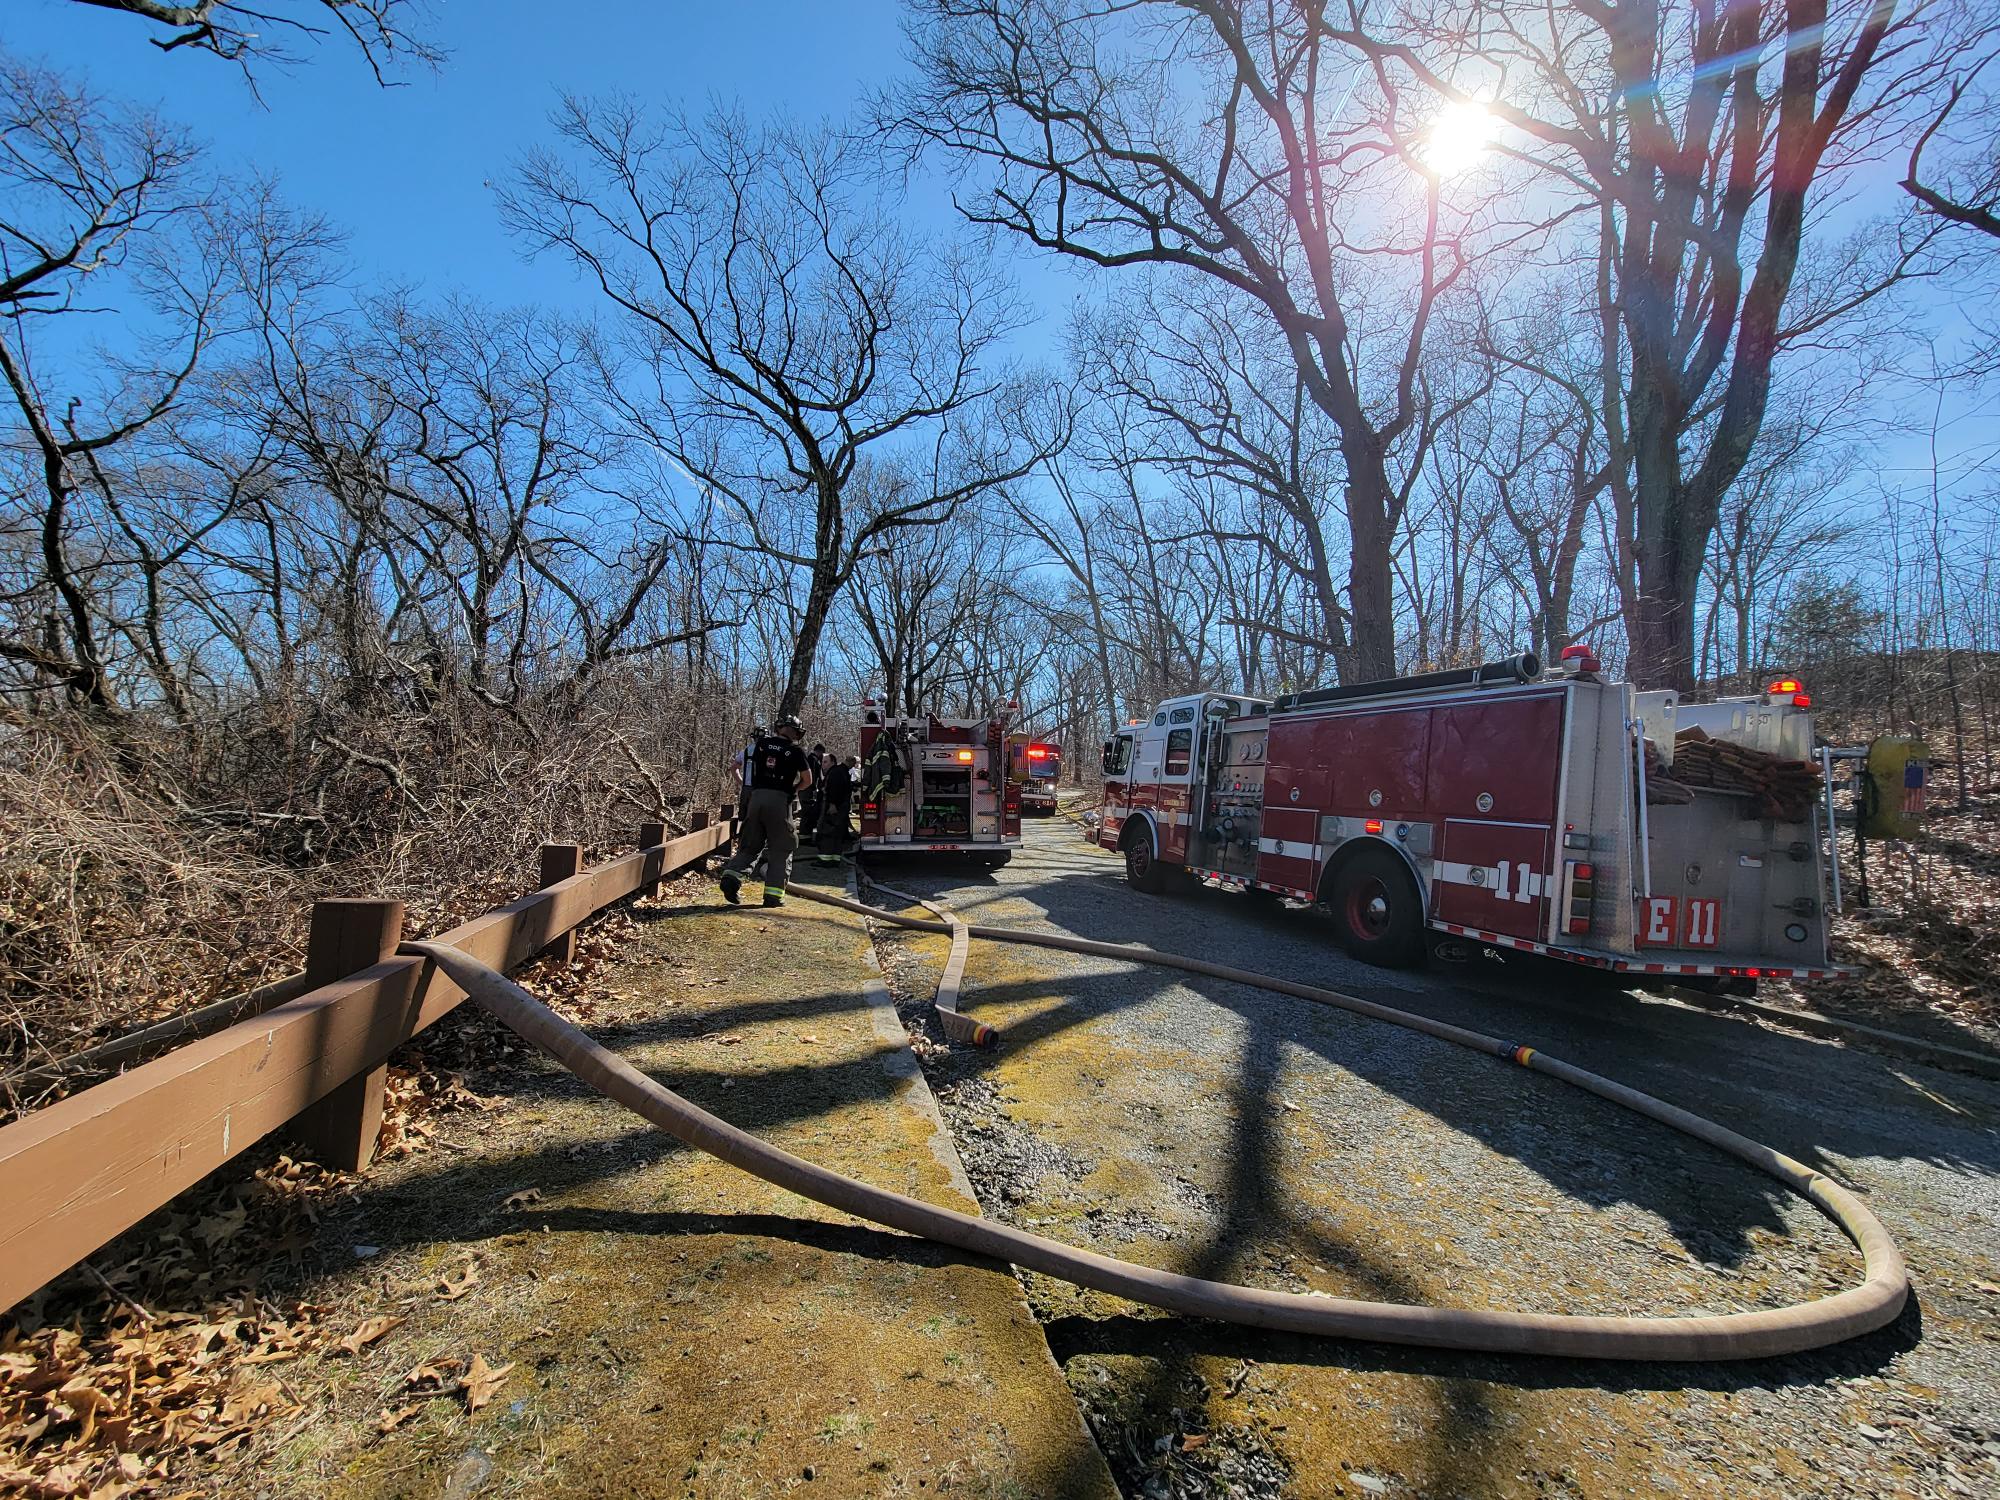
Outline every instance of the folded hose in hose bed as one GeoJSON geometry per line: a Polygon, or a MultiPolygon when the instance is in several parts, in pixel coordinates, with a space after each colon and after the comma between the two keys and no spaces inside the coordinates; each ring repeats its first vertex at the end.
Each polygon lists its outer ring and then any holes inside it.
{"type": "MultiPolygon", "coordinates": [[[[1125,1262],[857,1181],[784,1151],[710,1114],[646,1076],[485,964],[450,946],[421,941],[403,946],[430,959],[497,1019],[597,1090],[689,1145],[839,1212],[1171,1312],[1294,1333],[1489,1352],[1635,1360],[1713,1360],[1764,1357],[1820,1347],[1880,1328],[1898,1316],[1909,1291],[1904,1261],[1884,1228],[1858,1199],[1819,1172],[1722,1126],[1605,1078],[1495,1038],[1327,990],[1173,955],[1057,935],[968,926],[971,937],[1087,953],[1194,972],[1326,1003],[1504,1058],[1610,1100],[1747,1162],[1811,1201],[1838,1224],[1862,1251],[1866,1275],[1861,1285],[1810,1303],[1722,1315],[1666,1318],[1556,1314],[1418,1306],[1260,1290],[1201,1279],[1125,1262]]],[[[794,894],[913,929],[949,932],[947,923],[905,917],[795,886],[794,894]]]]}

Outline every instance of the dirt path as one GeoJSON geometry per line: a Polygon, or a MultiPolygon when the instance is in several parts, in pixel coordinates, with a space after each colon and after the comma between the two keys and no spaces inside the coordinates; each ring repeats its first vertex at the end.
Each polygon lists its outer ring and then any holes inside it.
{"type": "MultiPolygon", "coordinates": [[[[2000,1494],[2000,1132],[2000,1086],[1531,973],[1381,973],[1340,957],[1309,914],[1208,891],[1152,899],[1124,888],[1113,862],[1052,823],[998,876],[906,862],[882,877],[988,924],[1040,926],[1288,973],[1512,1037],[1693,1107],[1817,1165],[1863,1193],[1909,1252],[1918,1295],[1903,1319],[1878,1335],[1815,1355],[1737,1366],[1677,1367],[1496,1359],[1322,1343],[1190,1325],[1037,1278],[1029,1296],[1128,1496],[2000,1494]]],[[[1833,1290],[1858,1262],[1829,1224],[1763,1178],[1596,1100],[1411,1033],[1257,991],[1045,951],[976,946],[965,1007],[1006,1034],[998,1054],[926,1050],[926,1064],[987,1213],[1129,1259],[1277,1288],[1399,1300],[1576,1311],[1679,1313],[1767,1305],[1833,1290]]],[[[884,934],[878,941],[903,1002],[927,994],[938,945],[884,934]]]]}
{"type": "MultiPolygon", "coordinates": [[[[310,1371],[311,1419],[283,1443],[262,1446],[225,1486],[231,1494],[366,1496],[851,1496],[1110,1497],[1112,1484],[1014,1281],[1005,1270],[853,1222],[679,1147],[539,1060],[519,1058],[469,1081],[494,1107],[436,1152],[374,1176],[331,1235],[367,1251],[365,1267],[325,1288],[352,1301],[358,1283],[377,1282],[381,1315],[406,1319],[354,1358],[329,1358],[310,1371]],[[474,1356],[507,1372],[482,1410],[432,1392],[460,1380],[474,1356]],[[470,1266],[474,1284],[460,1296],[442,1295],[470,1266]]],[[[976,1207],[857,926],[803,902],[779,912],[727,907],[705,886],[696,905],[647,911],[630,955],[601,978],[591,1029],[646,1071],[726,1118],[813,1159],[935,1202],[976,1207]]]]}

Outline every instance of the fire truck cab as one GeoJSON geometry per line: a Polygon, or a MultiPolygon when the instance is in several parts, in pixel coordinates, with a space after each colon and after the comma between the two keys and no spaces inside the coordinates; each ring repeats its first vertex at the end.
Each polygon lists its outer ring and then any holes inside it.
{"type": "Polygon", "coordinates": [[[885,852],[926,851],[973,855],[996,867],[1007,863],[1022,840],[1018,789],[1007,775],[1004,751],[1005,717],[950,719],[931,714],[893,716],[865,703],[858,742],[862,764],[859,790],[859,850],[885,852]]]}
{"type": "Polygon", "coordinates": [[[1176,872],[1212,888],[1265,890],[1328,910],[1342,943],[1358,957],[1389,966],[1417,961],[1431,932],[1476,948],[1520,949],[1616,971],[1697,976],[1830,976],[1823,834],[1827,818],[1805,695],[1769,695],[1696,706],[1601,677],[1586,652],[1546,676],[1531,652],[1484,667],[1290,694],[1270,701],[1210,692],[1171,699],[1104,745],[1105,804],[1095,841],[1123,853],[1130,883],[1157,892],[1176,872]],[[1746,785],[1686,785],[1673,778],[1676,745],[1691,763],[1745,767],[1746,785]]]}

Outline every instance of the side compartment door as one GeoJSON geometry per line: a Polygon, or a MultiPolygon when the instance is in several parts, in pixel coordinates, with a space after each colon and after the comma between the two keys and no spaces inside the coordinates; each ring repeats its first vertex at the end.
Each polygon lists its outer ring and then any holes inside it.
{"type": "Polygon", "coordinates": [[[1438,920],[1529,941],[1547,941],[1553,899],[1557,786],[1561,765],[1562,695],[1558,689],[1441,704],[1434,710],[1429,745],[1429,799],[1443,831],[1433,870],[1433,912],[1438,920]]]}
{"type": "Polygon", "coordinates": [[[1552,825],[1447,819],[1444,824],[1441,851],[1433,866],[1433,913],[1437,920],[1532,941],[1543,941],[1548,930],[1550,903],[1556,893],[1551,887],[1552,825]]]}

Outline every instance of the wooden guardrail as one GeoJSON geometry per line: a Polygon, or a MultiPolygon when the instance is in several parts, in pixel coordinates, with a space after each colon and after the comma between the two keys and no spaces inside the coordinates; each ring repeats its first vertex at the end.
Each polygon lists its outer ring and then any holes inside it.
{"type": "MultiPolygon", "coordinates": [[[[421,958],[396,956],[403,921],[400,902],[323,900],[314,907],[304,993],[0,1128],[0,1311],[9,1308],[265,1136],[289,1124],[330,1165],[353,1171],[367,1164],[380,1122],[383,1073],[392,1051],[459,1005],[465,992],[421,958]]],[[[662,823],[642,826],[639,850],[584,871],[575,845],[548,845],[543,852],[543,887],[436,937],[505,972],[559,941],[598,910],[654,885],[728,842],[730,808],[718,820],[668,841],[662,823]]]]}

